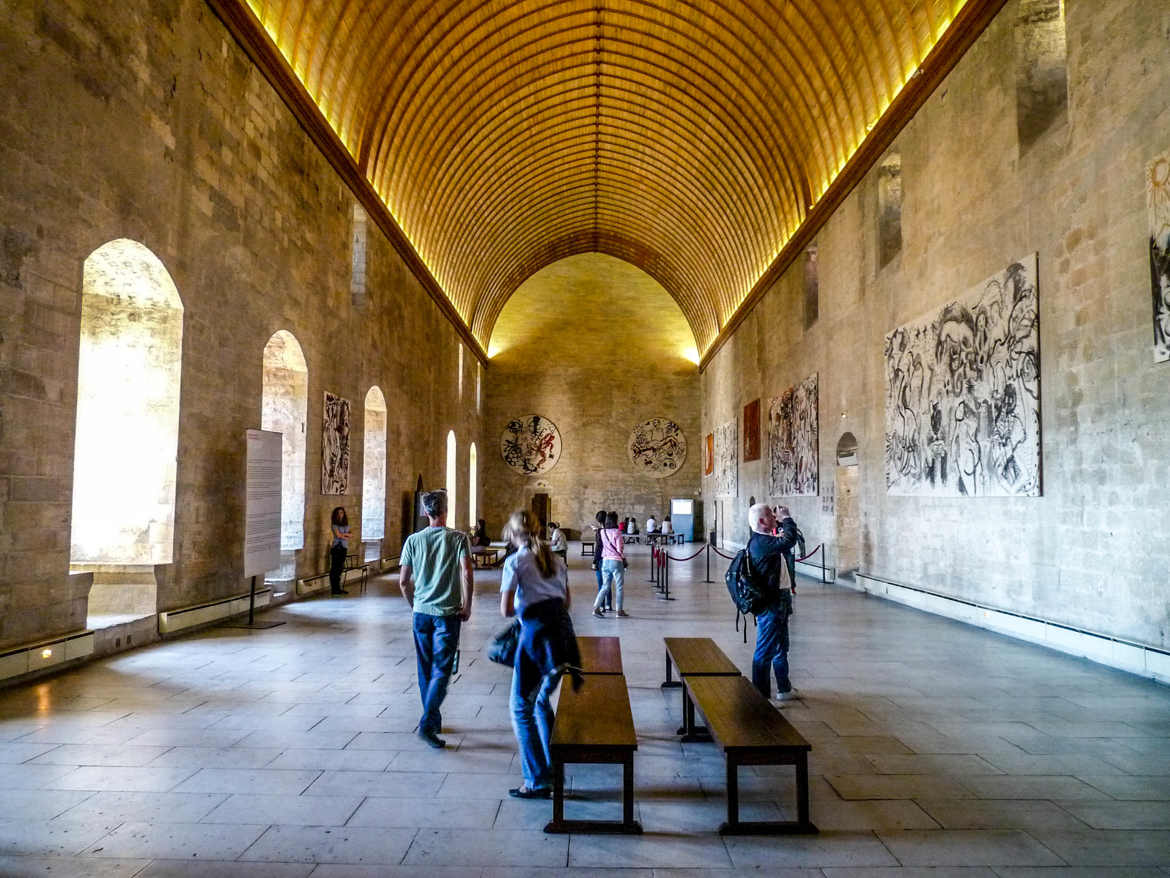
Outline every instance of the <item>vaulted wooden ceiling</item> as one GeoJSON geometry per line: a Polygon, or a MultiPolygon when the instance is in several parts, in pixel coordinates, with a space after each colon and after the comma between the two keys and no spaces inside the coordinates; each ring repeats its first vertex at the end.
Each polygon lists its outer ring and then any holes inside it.
{"type": "Polygon", "coordinates": [[[657,279],[677,301],[693,331],[699,353],[706,352],[767,272],[929,54],[974,19],[970,6],[998,7],[1004,0],[625,0],[214,0],[218,8],[237,4],[262,26],[479,344],[485,348],[507,297],[534,271],[567,255],[596,250],[630,261],[657,279]]]}

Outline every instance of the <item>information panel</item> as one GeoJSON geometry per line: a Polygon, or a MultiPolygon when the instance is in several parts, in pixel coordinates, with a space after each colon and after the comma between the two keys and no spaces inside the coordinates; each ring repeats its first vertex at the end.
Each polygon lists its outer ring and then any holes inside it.
{"type": "Polygon", "coordinates": [[[282,466],[282,433],[250,429],[247,431],[247,492],[244,553],[244,577],[261,576],[280,565],[280,549],[282,466]]]}

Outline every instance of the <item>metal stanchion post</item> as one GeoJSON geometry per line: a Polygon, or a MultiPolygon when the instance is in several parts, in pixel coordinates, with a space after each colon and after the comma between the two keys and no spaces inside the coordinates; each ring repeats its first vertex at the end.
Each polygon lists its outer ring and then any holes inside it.
{"type": "Polygon", "coordinates": [[[710,543],[707,543],[705,548],[706,552],[705,567],[706,567],[705,578],[704,582],[709,584],[713,582],[710,578],[710,561],[711,547],[710,543]]]}
{"type": "Polygon", "coordinates": [[[656,582],[656,571],[657,551],[657,547],[651,544],[650,575],[647,582],[656,582]]]}

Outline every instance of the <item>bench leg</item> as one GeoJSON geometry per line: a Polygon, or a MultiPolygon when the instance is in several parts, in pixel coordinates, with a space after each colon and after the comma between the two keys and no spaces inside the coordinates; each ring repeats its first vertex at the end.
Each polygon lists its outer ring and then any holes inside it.
{"type": "Polygon", "coordinates": [[[802,753],[795,764],[796,776],[796,787],[798,818],[798,823],[805,826],[811,826],[809,808],[809,798],[808,765],[807,754],[802,753]]]}
{"type": "Polygon", "coordinates": [[[688,692],[684,687],[682,692],[683,698],[683,715],[684,725],[676,732],[682,736],[681,741],[686,743],[695,742],[700,742],[704,743],[713,741],[707,727],[697,727],[695,717],[695,705],[688,692]]]}
{"type": "Polygon", "coordinates": [[[668,652],[665,659],[665,679],[660,688],[677,688],[682,686],[682,682],[673,680],[672,677],[672,663],[668,652]]]}
{"type": "Polygon", "coordinates": [[[565,778],[564,763],[559,761],[554,763],[553,816],[550,826],[559,828],[564,824],[564,782],[565,778]]]}
{"type": "Polygon", "coordinates": [[[634,787],[633,756],[631,753],[626,759],[623,765],[623,823],[627,830],[639,834],[643,831],[641,825],[634,820],[634,787]]]}
{"type": "Polygon", "coordinates": [[[738,763],[729,755],[726,761],[726,782],[727,814],[728,818],[725,827],[732,829],[739,827],[738,774],[738,763]]]}

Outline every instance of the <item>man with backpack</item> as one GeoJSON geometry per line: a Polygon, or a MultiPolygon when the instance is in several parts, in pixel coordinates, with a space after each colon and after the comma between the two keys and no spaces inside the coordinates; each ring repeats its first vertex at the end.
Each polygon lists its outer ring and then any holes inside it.
{"type": "Polygon", "coordinates": [[[799,697],[789,678],[788,652],[789,644],[788,621],[792,608],[791,583],[787,578],[786,556],[797,542],[796,525],[790,516],[778,523],[774,511],[766,503],[758,503],[749,509],[749,526],[752,532],[746,550],[753,578],[757,583],[762,596],[753,611],[757,624],[757,641],[752,664],[752,682],[765,697],[770,697],[772,672],[776,675],[778,700],[785,701],[799,697]]]}

